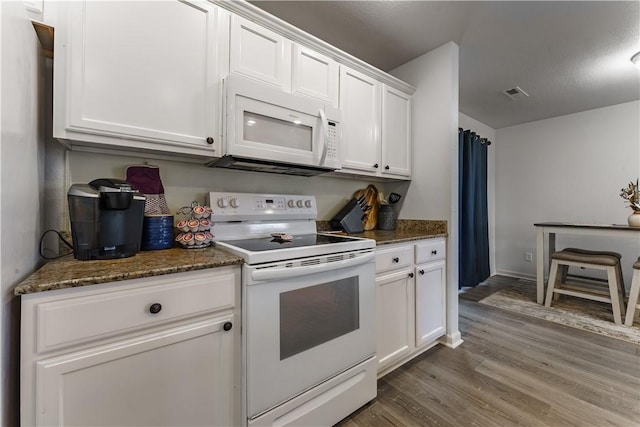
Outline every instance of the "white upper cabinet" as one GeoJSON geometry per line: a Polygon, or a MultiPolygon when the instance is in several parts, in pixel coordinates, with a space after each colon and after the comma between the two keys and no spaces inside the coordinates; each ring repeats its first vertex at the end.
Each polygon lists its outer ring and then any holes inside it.
{"type": "Polygon", "coordinates": [[[279,88],[285,91],[317,99],[336,107],[338,106],[338,63],[330,58],[292,41],[281,35],[260,25],[234,14],[231,19],[230,44],[230,73],[246,76],[279,88]]]}
{"type": "Polygon", "coordinates": [[[343,169],[351,169],[369,174],[375,175],[380,168],[380,83],[374,79],[341,65],[340,76],[340,108],[342,113],[343,127],[342,139],[343,169]]]}
{"type": "Polygon", "coordinates": [[[226,51],[228,32],[228,21],[223,18],[227,13],[207,1],[188,1],[153,2],[69,2],[59,4],[61,20],[56,30],[54,72],[54,137],[87,145],[129,150],[177,153],[188,156],[219,156],[221,89],[221,63],[226,51]]]}
{"type": "Polygon", "coordinates": [[[291,41],[276,33],[234,14],[231,19],[230,62],[230,72],[250,77],[280,88],[286,91],[290,91],[291,67],[291,41]]]}
{"type": "Polygon", "coordinates": [[[361,73],[342,66],[340,74],[340,106],[343,116],[343,131],[342,150],[344,154],[342,172],[355,174],[404,179],[411,178],[411,96],[375,80],[361,73]]]}
{"type": "Polygon", "coordinates": [[[411,96],[386,85],[382,85],[382,138],[381,173],[385,175],[392,175],[409,177],[411,173],[411,96]]]}
{"type": "Polygon", "coordinates": [[[149,157],[191,158],[203,163],[222,155],[224,99],[224,78],[230,74],[241,75],[290,93],[319,100],[327,105],[341,109],[343,173],[382,178],[409,179],[411,150],[410,120],[412,87],[263,12],[246,2],[223,2],[199,0],[168,0],[159,2],[80,0],[67,2],[51,2],[49,14],[55,26],[54,91],[53,136],[69,147],[118,154],[140,153],[149,157]]]}
{"type": "Polygon", "coordinates": [[[335,61],[328,57],[295,43],[293,44],[292,65],[292,93],[312,97],[326,102],[335,107],[338,107],[338,80],[339,76],[338,65],[335,61]]]}

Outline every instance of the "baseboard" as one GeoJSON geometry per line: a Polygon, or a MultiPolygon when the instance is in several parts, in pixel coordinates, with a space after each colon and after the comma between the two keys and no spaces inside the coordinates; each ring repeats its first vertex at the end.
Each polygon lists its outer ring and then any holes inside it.
{"type": "Polygon", "coordinates": [[[442,337],[419,349],[405,356],[389,365],[378,371],[377,376],[378,379],[386,375],[411,360],[415,358],[423,353],[439,344],[445,344],[442,341],[444,337],[442,337]]]}
{"type": "Polygon", "coordinates": [[[502,270],[498,269],[497,271],[496,269],[496,275],[499,275],[523,279],[535,281],[536,279],[536,275],[523,273],[506,270],[502,270]]]}
{"type": "Polygon", "coordinates": [[[447,347],[454,349],[456,348],[464,342],[461,337],[461,333],[458,331],[455,332],[451,334],[448,334],[439,339],[439,342],[447,347]]]}

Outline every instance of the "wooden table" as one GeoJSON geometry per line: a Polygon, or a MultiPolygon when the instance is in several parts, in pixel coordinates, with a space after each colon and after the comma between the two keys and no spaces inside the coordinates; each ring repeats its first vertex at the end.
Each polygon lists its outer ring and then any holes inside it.
{"type": "Polygon", "coordinates": [[[547,250],[548,248],[548,265],[551,265],[551,255],[556,251],[555,244],[555,240],[556,234],[590,235],[595,236],[640,238],[640,227],[631,227],[627,225],[607,224],[583,224],[556,222],[546,222],[533,224],[536,228],[536,271],[537,301],[540,305],[544,303],[545,284],[544,279],[544,266],[545,232],[548,236],[547,250]]]}

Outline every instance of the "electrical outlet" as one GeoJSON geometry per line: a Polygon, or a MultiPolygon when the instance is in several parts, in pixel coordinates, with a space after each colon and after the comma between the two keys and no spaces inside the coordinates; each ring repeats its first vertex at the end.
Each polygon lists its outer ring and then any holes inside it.
{"type": "Polygon", "coordinates": [[[533,257],[531,252],[525,252],[524,255],[524,260],[527,262],[532,262],[533,257]]]}

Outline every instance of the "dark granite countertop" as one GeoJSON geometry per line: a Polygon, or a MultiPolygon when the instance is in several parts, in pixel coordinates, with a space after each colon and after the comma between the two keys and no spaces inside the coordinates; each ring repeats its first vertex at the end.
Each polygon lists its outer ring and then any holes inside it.
{"type": "Polygon", "coordinates": [[[142,251],[132,257],[112,260],[81,261],[74,259],[71,254],[58,259],[50,261],[25,280],[16,286],[14,294],[19,295],[51,290],[89,285],[175,273],[233,265],[239,265],[243,263],[243,258],[231,254],[223,250],[212,247],[200,249],[185,249],[176,247],[171,249],[152,251],[142,251]]]}
{"type": "MultiPolygon", "coordinates": [[[[113,260],[81,261],[75,259],[70,255],[50,261],[25,280],[16,286],[13,294],[18,295],[132,279],[233,265],[240,265],[244,262],[242,258],[213,247],[201,249],[176,248],[156,251],[141,251],[133,257],[113,260]]],[[[375,240],[378,245],[382,245],[447,236],[447,221],[415,220],[398,220],[396,231],[373,230],[353,235],[375,240]]],[[[326,221],[318,221],[318,231],[329,231],[330,227],[326,221]]]]}
{"type": "MultiPolygon", "coordinates": [[[[360,237],[369,238],[375,240],[378,246],[383,245],[440,237],[447,237],[447,222],[440,220],[409,220],[399,219],[395,230],[390,231],[384,230],[373,230],[355,234],[350,234],[356,237],[360,237]]],[[[318,231],[329,231],[332,230],[327,221],[318,221],[318,231]]]]}

